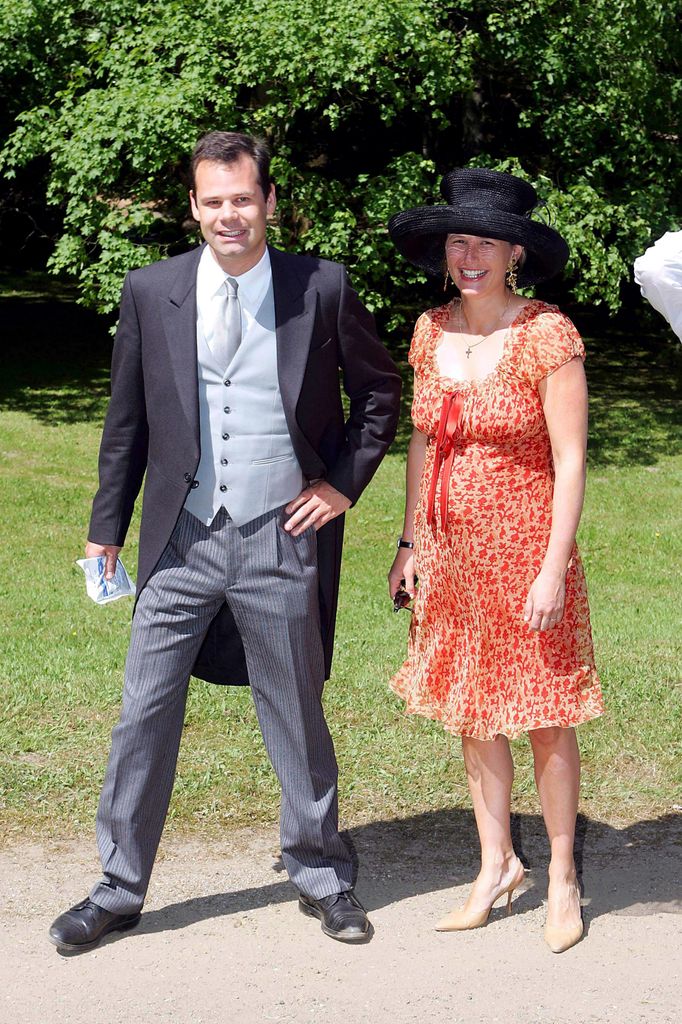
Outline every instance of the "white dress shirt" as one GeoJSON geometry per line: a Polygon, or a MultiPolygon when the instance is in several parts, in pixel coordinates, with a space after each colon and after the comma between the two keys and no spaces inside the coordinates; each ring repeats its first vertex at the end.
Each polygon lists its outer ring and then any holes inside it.
{"type": "Polygon", "coordinates": [[[228,274],[219,266],[208,244],[202,253],[197,270],[197,326],[212,351],[214,327],[221,309],[221,290],[228,276],[233,276],[238,284],[238,297],[242,312],[242,337],[244,337],[261,305],[272,279],[270,259],[267,248],[258,263],[251,269],[239,276],[228,274]]]}

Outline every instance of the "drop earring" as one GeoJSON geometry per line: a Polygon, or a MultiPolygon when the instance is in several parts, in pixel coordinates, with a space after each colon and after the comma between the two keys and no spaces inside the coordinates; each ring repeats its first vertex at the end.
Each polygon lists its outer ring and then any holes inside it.
{"type": "Polygon", "coordinates": [[[506,271],[506,277],[505,284],[509,287],[513,294],[517,294],[517,279],[516,260],[511,259],[506,271]]]}
{"type": "Polygon", "coordinates": [[[446,265],[444,276],[444,280],[443,291],[447,292],[450,277],[449,270],[446,265]]]}

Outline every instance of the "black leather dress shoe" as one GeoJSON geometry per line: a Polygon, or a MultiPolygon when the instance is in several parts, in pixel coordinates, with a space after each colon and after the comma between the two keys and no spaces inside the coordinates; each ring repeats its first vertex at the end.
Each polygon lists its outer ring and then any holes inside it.
{"type": "Polygon", "coordinates": [[[139,921],[141,916],[140,912],[129,914],[117,914],[100,907],[88,898],[79,903],[56,918],[49,930],[49,939],[59,950],[74,951],[85,951],[96,947],[104,936],[112,931],[132,929],[139,921]]]}
{"type": "Polygon", "coordinates": [[[370,937],[370,923],[365,911],[352,890],[326,896],[318,900],[299,893],[299,908],[302,913],[318,918],[321,922],[322,931],[327,935],[340,941],[351,943],[366,942],[370,937]]]}

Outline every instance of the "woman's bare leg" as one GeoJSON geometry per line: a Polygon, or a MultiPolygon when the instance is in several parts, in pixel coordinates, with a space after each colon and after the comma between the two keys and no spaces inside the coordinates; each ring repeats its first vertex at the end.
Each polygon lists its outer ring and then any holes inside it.
{"type": "Polygon", "coordinates": [[[580,908],[573,851],[580,783],[580,757],[574,728],[551,727],[532,731],[529,736],[534,756],[536,781],[543,815],[550,844],[551,856],[549,868],[548,905],[547,925],[553,928],[577,928],[580,923],[580,908]]]}
{"type": "Polygon", "coordinates": [[[514,767],[507,738],[499,735],[494,741],[483,741],[467,737],[461,738],[467,776],[481,847],[481,867],[468,898],[464,911],[473,914],[481,913],[504,892],[517,877],[522,876],[522,866],[513,849],[510,827],[510,806],[514,767]]]}

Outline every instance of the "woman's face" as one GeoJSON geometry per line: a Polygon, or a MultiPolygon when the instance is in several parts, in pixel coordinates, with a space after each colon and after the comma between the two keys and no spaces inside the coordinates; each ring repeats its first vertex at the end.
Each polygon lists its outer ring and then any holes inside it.
{"type": "Polygon", "coordinates": [[[447,265],[453,280],[460,293],[469,297],[495,294],[504,288],[506,270],[512,258],[518,260],[523,250],[521,246],[497,239],[456,233],[447,235],[445,246],[447,265]]]}

